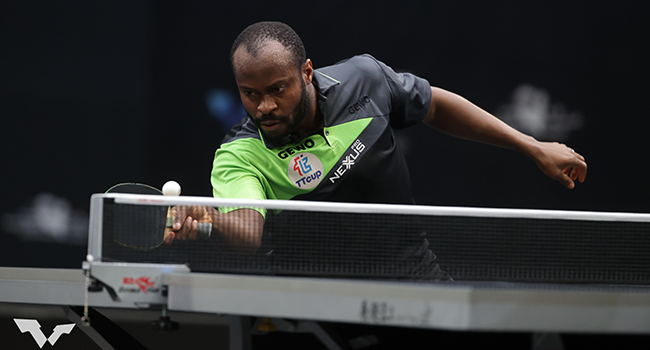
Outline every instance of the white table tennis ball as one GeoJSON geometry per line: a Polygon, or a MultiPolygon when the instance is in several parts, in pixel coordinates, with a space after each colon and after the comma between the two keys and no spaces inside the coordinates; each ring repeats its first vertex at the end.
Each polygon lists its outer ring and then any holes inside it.
{"type": "Polygon", "coordinates": [[[179,184],[175,181],[168,181],[163,185],[162,190],[163,195],[168,196],[179,196],[181,192],[181,188],[179,184]]]}

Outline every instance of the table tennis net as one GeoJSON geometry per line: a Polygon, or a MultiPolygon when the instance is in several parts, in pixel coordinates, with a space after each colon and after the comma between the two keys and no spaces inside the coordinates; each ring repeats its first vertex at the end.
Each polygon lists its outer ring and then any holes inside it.
{"type": "Polygon", "coordinates": [[[135,228],[160,213],[160,205],[121,203],[115,198],[101,198],[103,204],[100,239],[93,244],[101,244],[101,261],[187,264],[193,271],[247,274],[356,278],[445,280],[447,275],[456,280],[625,284],[650,284],[650,221],[644,214],[617,215],[604,213],[588,213],[584,215],[568,212],[518,211],[406,206],[392,206],[302,202],[291,202],[291,208],[269,208],[266,215],[261,243],[252,256],[227,244],[219,232],[213,231],[209,240],[175,240],[170,247],[144,250],[131,248],[115,242],[122,226],[132,221],[135,228]],[[137,208],[139,215],[128,215],[137,208]]]}

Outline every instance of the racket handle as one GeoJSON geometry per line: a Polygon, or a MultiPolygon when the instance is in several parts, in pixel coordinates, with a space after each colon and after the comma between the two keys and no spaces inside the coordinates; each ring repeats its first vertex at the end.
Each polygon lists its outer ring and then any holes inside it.
{"type": "Polygon", "coordinates": [[[206,239],[210,238],[212,229],[212,223],[206,222],[199,222],[198,225],[198,238],[201,239],[206,239]]]}
{"type": "MultiPolygon", "coordinates": [[[[210,238],[212,229],[212,223],[208,222],[199,222],[198,225],[198,239],[206,239],[210,238]]],[[[172,225],[173,226],[175,219],[175,218],[170,216],[168,217],[167,218],[167,222],[166,227],[171,230],[172,225]]],[[[167,232],[165,235],[166,236],[167,232]]]]}

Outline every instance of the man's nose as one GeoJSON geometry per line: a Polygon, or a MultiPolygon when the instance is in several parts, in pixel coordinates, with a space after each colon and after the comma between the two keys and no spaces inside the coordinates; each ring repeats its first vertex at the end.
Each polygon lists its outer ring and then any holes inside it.
{"type": "Polygon", "coordinates": [[[262,96],[260,103],[257,108],[259,112],[260,112],[264,115],[268,114],[277,108],[277,105],[274,100],[269,94],[262,96]]]}

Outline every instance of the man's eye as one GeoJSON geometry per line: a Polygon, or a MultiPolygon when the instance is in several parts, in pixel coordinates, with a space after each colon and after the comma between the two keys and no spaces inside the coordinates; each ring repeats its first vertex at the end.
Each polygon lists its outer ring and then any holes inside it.
{"type": "Polygon", "coordinates": [[[280,93],[284,91],[285,87],[283,86],[278,86],[280,87],[275,87],[273,88],[273,92],[278,93],[280,93]]]}

